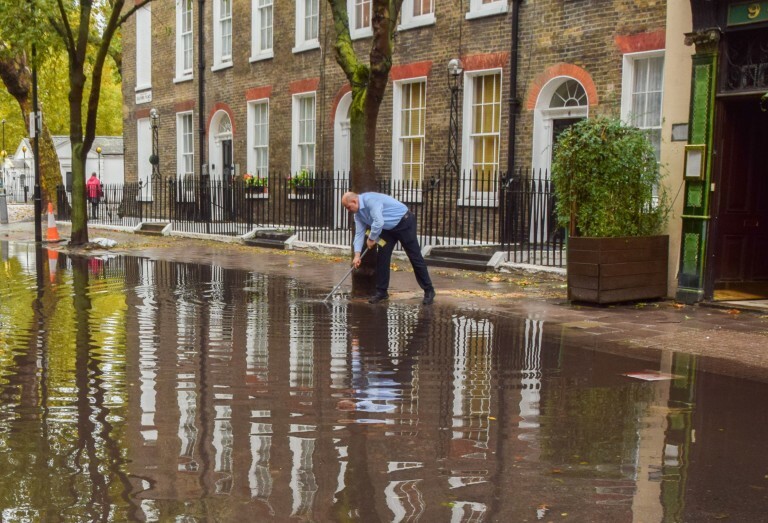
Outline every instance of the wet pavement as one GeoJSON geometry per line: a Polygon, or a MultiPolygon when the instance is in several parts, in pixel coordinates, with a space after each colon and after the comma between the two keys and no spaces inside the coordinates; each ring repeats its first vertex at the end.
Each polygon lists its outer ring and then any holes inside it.
{"type": "Polygon", "coordinates": [[[270,251],[181,238],[146,238],[93,229],[90,236],[117,238],[117,248],[71,252],[63,245],[40,252],[22,238],[29,225],[0,228],[0,521],[20,521],[762,521],[768,506],[768,463],[764,450],[768,419],[762,405],[768,397],[768,320],[760,314],[698,307],[679,307],[669,302],[598,308],[569,305],[558,278],[529,274],[483,276],[459,271],[432,271],[439,297],[433,307],[422,307],[409,270],[394,272],[391,303],[373,306],[342,293],[326,304],[321,300],[349,267],[342,257],[270,251]]]}

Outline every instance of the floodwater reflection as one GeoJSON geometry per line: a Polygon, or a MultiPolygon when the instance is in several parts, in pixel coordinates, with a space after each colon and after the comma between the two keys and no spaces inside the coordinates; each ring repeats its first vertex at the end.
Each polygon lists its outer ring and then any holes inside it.
{"type": "Polygon", "coordinates": [[[759,404],[768,397],[767,385],[699,372],[694,357],[670,354],[654,364],[576,347],[538,318],[504,318],[483,312],[397,303],[377,307],[338,298],[326,305],[317,298],[325,289],[308,289],[301,281],[210,265],[166,262],[135,257],[77,258],[2,241],[0,279],[0,512],[1,521],[538,521],[699,521],[716,518],[753,522],[765,517],[767,465],[763,446],[768,422],[759,404]]]}

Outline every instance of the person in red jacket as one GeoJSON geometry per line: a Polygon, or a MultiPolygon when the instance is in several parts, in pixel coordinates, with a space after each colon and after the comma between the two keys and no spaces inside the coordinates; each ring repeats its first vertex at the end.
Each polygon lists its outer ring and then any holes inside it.
{"type": "Polygon", "coordinates": [[[103,193],[101,182],[97,177],[96,172],[93,172],[86,184],[86,195],[88,200],[91,204],[91,219],[96,219],[98,216],[98,206],[103,193]]]}

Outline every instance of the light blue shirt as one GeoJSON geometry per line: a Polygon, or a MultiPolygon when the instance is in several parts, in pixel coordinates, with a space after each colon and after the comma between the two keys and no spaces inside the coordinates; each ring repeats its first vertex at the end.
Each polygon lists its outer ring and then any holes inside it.
{"type": "Polygon", "coordinates": [[[354,242],[354,252],[361,252],[363,246],[366,229],[370,228],[369,240],[378,241],[382,230],[390,230],[397,225],[408,210],[407,206],[390,196],[380,193],[370,192],[358,194],[359,208],[354,216],[356,228],[354,242]]]}

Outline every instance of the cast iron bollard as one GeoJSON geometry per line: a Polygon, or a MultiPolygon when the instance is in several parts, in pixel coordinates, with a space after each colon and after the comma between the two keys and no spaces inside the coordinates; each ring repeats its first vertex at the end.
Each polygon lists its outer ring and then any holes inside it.
{"type": "Polygon", "coordinates": [[[6,191],[4,187],[0,187],[0,224],[7,224],[9,223],[7,203],[6,191]]]}

